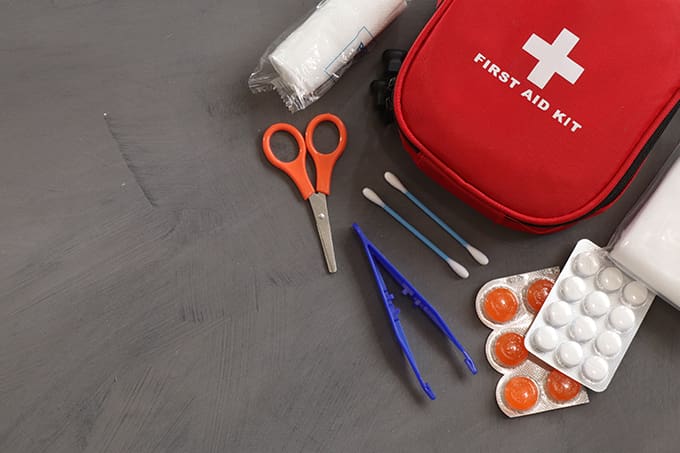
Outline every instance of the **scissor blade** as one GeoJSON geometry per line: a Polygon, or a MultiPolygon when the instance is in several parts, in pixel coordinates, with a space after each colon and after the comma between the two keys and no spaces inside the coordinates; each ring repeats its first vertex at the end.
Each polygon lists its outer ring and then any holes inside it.
{"type": "Polygon", "coordinates": [[[308,198],[313,211],[319,236],[329,273],[333,273],[337,272],[337,267],[333,243],[330,223],[327,206],[326,195],[321,193],[315,193],[308,198]]]}

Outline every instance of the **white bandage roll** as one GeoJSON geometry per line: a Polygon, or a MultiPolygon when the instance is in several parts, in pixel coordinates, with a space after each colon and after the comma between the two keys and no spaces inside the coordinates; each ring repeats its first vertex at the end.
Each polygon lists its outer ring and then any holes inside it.
{"type": "Polygon", "coordinates": [[[283,81],[295,92],[301,95],[311,94],[329,80],[339,77],[338,71],[351,61],[353,57],[400,14],[407,7],[406,0],[327,0],[320,4],[311,16],[285,39],[269,56],[269,60],[283,81]]]}

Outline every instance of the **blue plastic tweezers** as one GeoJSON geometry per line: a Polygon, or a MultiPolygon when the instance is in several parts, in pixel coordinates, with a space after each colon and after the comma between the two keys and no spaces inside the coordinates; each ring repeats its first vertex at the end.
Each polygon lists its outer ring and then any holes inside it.
{"type": "Polygon", "coordinates": [[[477,369],[471,357],[454,335],[443,319],[436,310],[387,259],[365,236],[359,226],[355,223],[352,227],[362,242],[377,283],[396,338],[403,352],[423,390],[431,400],[435,400],[436,396],[428,383],[424,381],[421,375],[409,346],[399,318],[400,311],[393,303],[395,296],[389,291],[377,264],[382,266],[402,288],[402,294],[411,298],[415,306],[424,312],[433,323],[441,330],[463,355],[465,363],[473,375],[477,373],[477,369]]]}

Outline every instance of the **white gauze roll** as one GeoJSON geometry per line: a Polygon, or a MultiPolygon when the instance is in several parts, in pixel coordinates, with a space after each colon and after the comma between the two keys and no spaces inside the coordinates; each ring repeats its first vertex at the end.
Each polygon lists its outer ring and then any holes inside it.
{"type": "Polygon", "coordinates": [[[653,193],[613,245],[610,255],[619,264],[650,287],[663,298],[680,308],[680,159],[678,159],[669,170],[653,193]]]}
{"type": "Polygon", "coordinates": [[[311,94],[327,81],[338,77],[337,71],[350,62],[355,55],[398,16],[407,7],[406,0],[327,0],[320,4],[311,16],[285,39],[269,56],[269,60],[281,78],[293,91],[302,95],[311,94]]]}

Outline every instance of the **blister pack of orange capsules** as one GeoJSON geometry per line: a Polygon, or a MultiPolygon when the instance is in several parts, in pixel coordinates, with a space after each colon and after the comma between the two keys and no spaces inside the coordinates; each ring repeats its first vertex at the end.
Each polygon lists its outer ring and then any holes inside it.
{"type": "Polygon", "coordinates": [[[528,352],[524,345],[524,336],[549,294],[560,272],[559,266],[538,271],[497,279],[489,282],[480,289],[476,299],[476,308],[479,319],[493,330],[486,341],[486,351],[487,359],[492,367],[503,375],[496,386],[496,400],[501,411],[511,418],[584,404],[589,402],[588,394],[582,385],[542,362],[528,352]]]}

